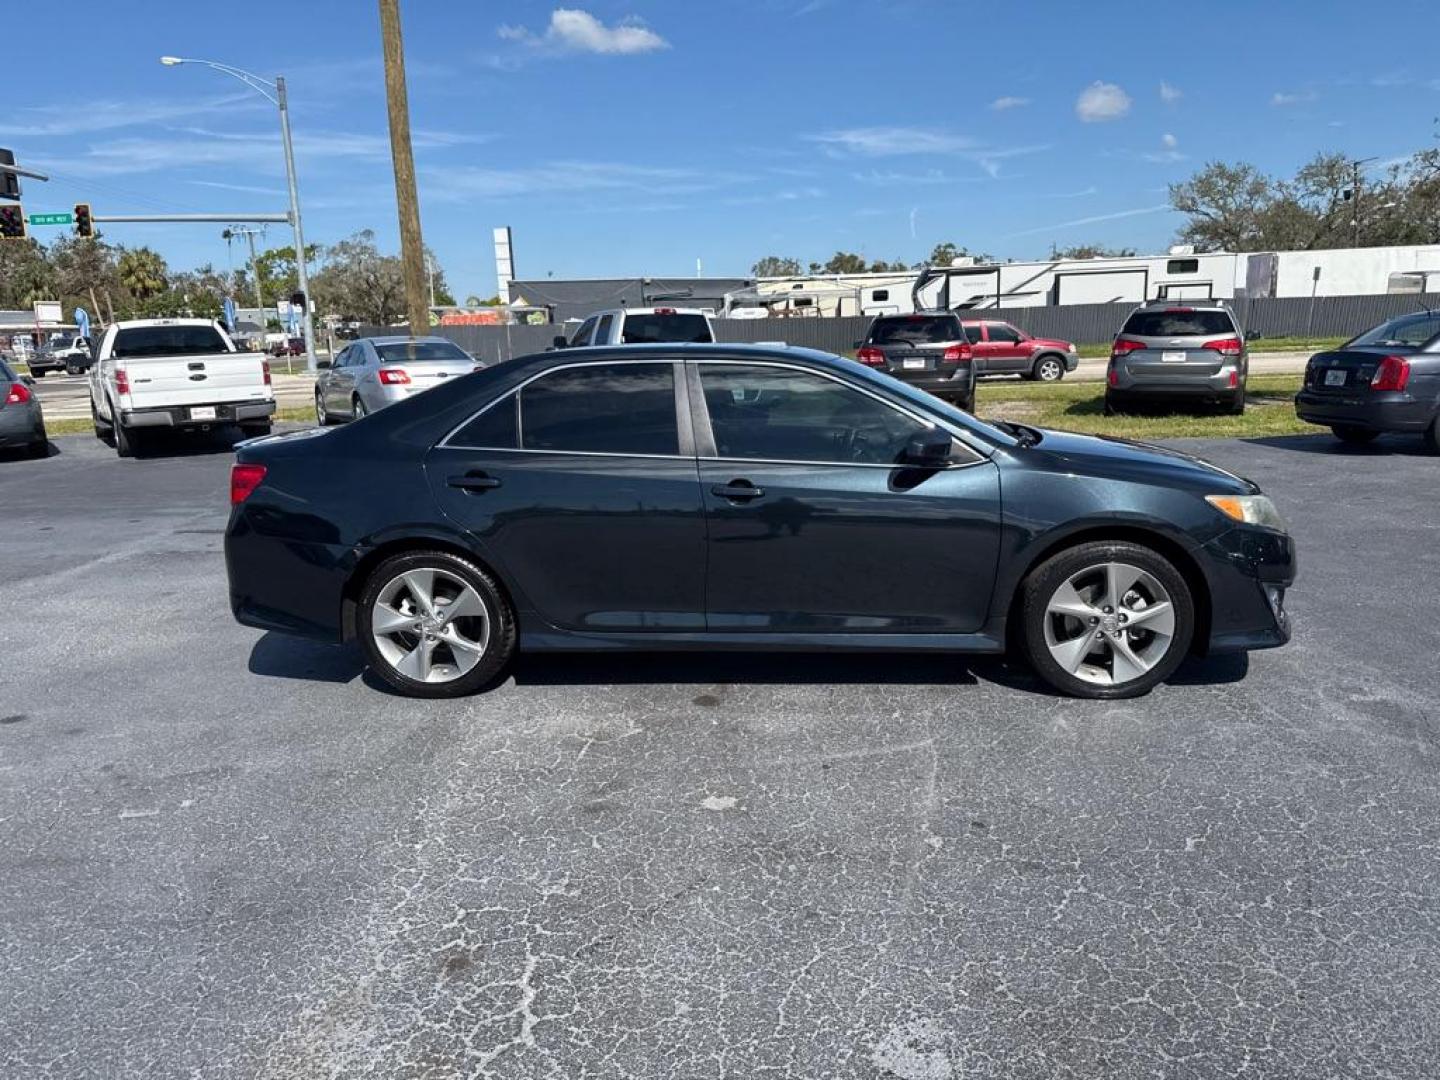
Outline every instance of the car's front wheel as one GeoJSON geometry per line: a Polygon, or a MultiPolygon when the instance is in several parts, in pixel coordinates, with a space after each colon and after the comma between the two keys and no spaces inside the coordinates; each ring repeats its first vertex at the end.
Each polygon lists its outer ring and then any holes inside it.
{"type": "Polygon", "coordinates": [[[1032,379],[1041,382],[1054,382],[1059,381],[1063,378],[1065,371],[1062,361],[1054,356],[1044,356],[1036,361],[1032,370],[1032,379]]]}
{"type": "Polygon", "coordinates": [[[382,562],[367,579],[358,601],[358,634],[370,665],[381,678],[404,695],[427,698],[448,698],[472,693],[490,684],[513,657],[517,643],[516,621],[512,608],[494,579],[474,562],[444,551],[426,551],[400,554],[382,562]]]}
{"type": "Polygon", "coordinates": [[[1043,679],[1061,692],[1077,697],[1110,699],[1140,696],[1171,675],[1189,652],[1195,628],[1195,606],[1185,579],[1168,560],[1150,548],[1127,542],[1100,541],[1082,544],[1054,555],[1030,574],[1022,590],[1023,639],[1030,661],[1043,679]]]}

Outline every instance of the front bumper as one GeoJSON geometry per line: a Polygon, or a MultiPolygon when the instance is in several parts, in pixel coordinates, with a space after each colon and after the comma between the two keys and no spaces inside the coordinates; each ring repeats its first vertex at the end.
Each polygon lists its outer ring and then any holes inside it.
{"type": "Polygon", "coordinates": [[[1420,402],[1404,392],[1382,392],[1358,396],[1320,393],[1310,390],[1302,390],[1296,395],[1295,404],[1298,418],[1306,422],[1324,426],[1341,425],[1382,432],[1420,432],[1434,422],[1435,410],[1433,402],[1420,402]]]}
{"type": "Polygon", "coordinates": [[[1203,547],[1211,596],[1210,632],[1205,652],[1216,654],[1277,647],[1286,644],[1292,637],[1292,625],[1285,603],[1285,591],[1293,584],[1299,570],[1295,543],[1291,535],[1250,525],[1231,529],[1203,547]]]}
{"type": "Polygon", "coordinates": [[[1077,369],[1079,362],[1079,357],[1078,352],[1073,351],[1065,353],[1065,369],[1067,373],[1073,373],[1077,369]]]}
{"type": "Polygon", "coordinates": [[[121,424],[128,428],[151,427],[168,427],[173,428],[207,426],[218,424],[259,422],[272,417],[276,410],[276,403],[272,400],[211,405],[178,406],[120,411],[121,424]],[[197,408],[213,408],[216,415],[212,418],[195,418],[191,411],[197,408]]]}

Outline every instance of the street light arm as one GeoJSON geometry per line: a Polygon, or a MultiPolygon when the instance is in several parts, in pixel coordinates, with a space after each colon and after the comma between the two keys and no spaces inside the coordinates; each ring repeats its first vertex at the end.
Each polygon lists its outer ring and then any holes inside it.
{"type": "Polygon", "coordinates": [[[200,59],[169,57],[162,57],[160,61],[168,66],[183,64],[200,64],[228,74],[242,82],[265,97],[273,104],[279,105],[277,85],[253,73],[224,63],[200,59]]]}

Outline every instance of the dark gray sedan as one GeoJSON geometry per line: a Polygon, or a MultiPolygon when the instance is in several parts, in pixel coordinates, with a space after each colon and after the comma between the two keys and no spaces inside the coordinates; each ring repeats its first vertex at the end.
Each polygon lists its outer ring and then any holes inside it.
{"type": "Polygon", "coordinates": [[[0,452],[21,449],[30,457],[41,458],[48,454],[48,440],[40,401],[33,388],[34,380],[29,376],[21,376],[0,359],[0,452]]]}

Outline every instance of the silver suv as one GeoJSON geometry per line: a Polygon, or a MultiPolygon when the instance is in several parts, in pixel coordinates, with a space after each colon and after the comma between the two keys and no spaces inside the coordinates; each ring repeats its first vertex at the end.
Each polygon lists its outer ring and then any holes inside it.
{"type": "Polygon", "coordinates": [[[1146,303],[1130,314],[1113,344],[1107,374],[1105,412],[1108,416],[1130,404],[1144,402],[1183,401],[1224,405],[1233,414],[1244,413],[1248,352],[1245,337],[1228,306],[1214,302],[1187,304],[1161,300],[1146,303]]]}

